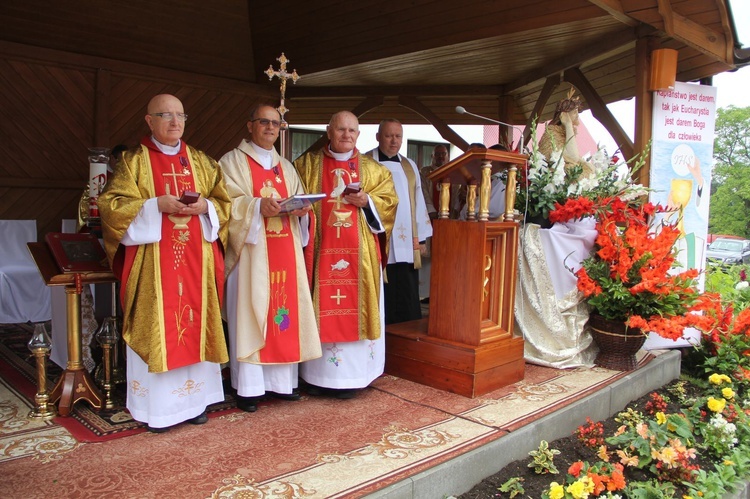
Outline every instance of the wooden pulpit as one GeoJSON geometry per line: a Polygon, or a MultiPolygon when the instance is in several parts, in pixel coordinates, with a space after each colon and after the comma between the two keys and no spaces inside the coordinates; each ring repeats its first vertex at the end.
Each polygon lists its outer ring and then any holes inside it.
{"type": "Polygon", "coordinates": [[[526,164],[527,156],[519,154],[492,150],[471,150],[430,174],[430,180],[441,183],[440,217],[433,222],[431,279],[430,286],[430,312],[428,318],[386,326],[386,373],[472,398],[524,379],[523,337],[514,335],[514,308],[516,284],[518,248],[518,224],[513,218],[516,168],[526,164]],[[448,220],[450,184],[467,185],[469,210],[473,215],[476,199],[475,186],[479,183],[479,216],[466,221],[448,220]],[[489,221],[488,214],[491,174],[507,169],[506,210],[500,221],[489,221]]]}
{"type": "MultiPolygon", "coordinates": [[[[64,286],[66,294],[67,320],[67,338],[68,360],[66,368],[50,393],[49,398],[51,403],[58,403],[58,415],[68,417],[76,401],[84,400],[96,409],[102,409],[104,398],[82,363],[81,328],[81,287],[86,284],[115,282],[115,275],[109,270],[66,272],[61,271],[47,243],[28,243],[28,247],[44,281],[49,286],[64,286]]],[[[52,347],[58,348],[59,344],[52,347]]]]}

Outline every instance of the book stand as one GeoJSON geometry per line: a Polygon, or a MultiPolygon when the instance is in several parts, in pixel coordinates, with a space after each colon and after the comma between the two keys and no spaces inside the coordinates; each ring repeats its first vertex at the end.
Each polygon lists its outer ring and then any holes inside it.
{"type": "Polygon", "coordinates": [[[58,415],[67,417],[76,401],[84,400],[96,409],[102,409],[104,399],[82,362],[81,329],[81,292],[84,284],[116,282],[113,272],[109,271],[61,273],[49,247],[46,243],[28,243],[28,247],[43,279],[48,286],[64,286],[66,294],[67,320],[67,339],[68,359],[66,368],[50,393],[49,399],[51,403],[58,403],[58,415]]]}

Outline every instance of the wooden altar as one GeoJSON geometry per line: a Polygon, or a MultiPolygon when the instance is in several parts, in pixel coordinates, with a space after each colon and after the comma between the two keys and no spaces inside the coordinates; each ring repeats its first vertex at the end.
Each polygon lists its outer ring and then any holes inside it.
{"type": "Polygon", "coordinates": [[[524,379],[523,337],[514,335],[514,308],[517,270],[518,224],[513,218],[516,167],[526,165],[527,156],[519,154],[492,150],[471,150],[428,176],[432,181],[441,183],[440,218],[433,222],[432,257],[430,296],[430,313],[428,318],[386,326],[386,373],[472,398],[524,379]],[[479,214],[476,220],[448,220],[450,183],[467,185],[469,212],[473,212],[479,178],[479,214]],[[488,221],[488,212],[491,174],[507,169],[506,211],[501,221],[488,221]]]}

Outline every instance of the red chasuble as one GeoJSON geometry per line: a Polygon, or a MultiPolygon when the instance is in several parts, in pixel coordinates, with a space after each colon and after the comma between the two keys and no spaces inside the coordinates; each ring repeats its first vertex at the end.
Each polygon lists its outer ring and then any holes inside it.
{"type": "MultiPolygon", "coordinates": [[[[184,216],[162,213],[161,242],[155,243],[158,256],[159,269],[156,300],[161,299],[164,340],[167,357],[167,369],[170,370],[203,361],[202,350],[203,334],[202,327],[203,293],[204,285],[202,245],[203,237],[199,216],[184,216]]],[[[178,154],[173,156],[166,155],[157,149],[148,137],[141,141],[148,149],[152,172],[155,197],[170,193],[179,197],[185,191],[198,191],[184,140],[178,154]]],[[[132,263],[139,246],[126,246],[123,280],[127,284],[132,263]]],[[[223,260],[219,255],[217,262],[217,276],[223,274],[223,260]]]]}
{"type": "MultiPolygon", "coordinates": [[[[322,342],[346,342],[359,340],[359,280],[360,244],[359,223],[360,209],[353,205],[345,203],[342,196],[322,200],[320,227],[321,232],[318,273],[318,288],[320,337],[322,342]]],[[[321,184],[322,192],[331,193],[337,188],[340,192],[342,186],[359,180],[359,161],[356,155],[345,161],[338,161],[324,154],[323,159],[321,184]]],[[[362,237],[370,237],[369,232],[362,237]]]]}
{"type": "MultiPolygon", "coordinates": [[[[288,363],[300,361],[299,321],[295,249],[288,216],[264,218],[270,281],[270,299],[265,334],[265,346],[259,351],[260,363],[288,363]]],[[[253,196],[259,197],[283,199],[289,196],[282,168],[278,164],[270,170],[266,170],[249,156],[247,158],[253,182],[253,196]]]]}

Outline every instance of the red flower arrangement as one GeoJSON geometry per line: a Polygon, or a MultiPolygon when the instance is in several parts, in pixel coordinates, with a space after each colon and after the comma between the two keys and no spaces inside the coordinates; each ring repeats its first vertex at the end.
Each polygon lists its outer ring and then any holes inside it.
{"type": "Polygon", "coordinates": [[[593,255],[582,262],[582,267],[576,272],[578,288],[594,311],[606,319],[625,322],[628,327],[642,330],[645,334],[652,331],[665,338],[680,339],[685,328],[698,326],[703,319],[698,313],[709,305],[709,300],[702,299],[696,287],[698,272],[695,268],[673,273],[677,252],[674,244],[681,235],[676,225],[665,223],[651,225],[654,214],[665,211],[660,206],[649,203],[628,202],[616,196],[593,201],[585,198],[570,199],[563,204],[557,204],[549,217],[553,223],[588,216],[596,217],[598,234],[593,255]]]}

